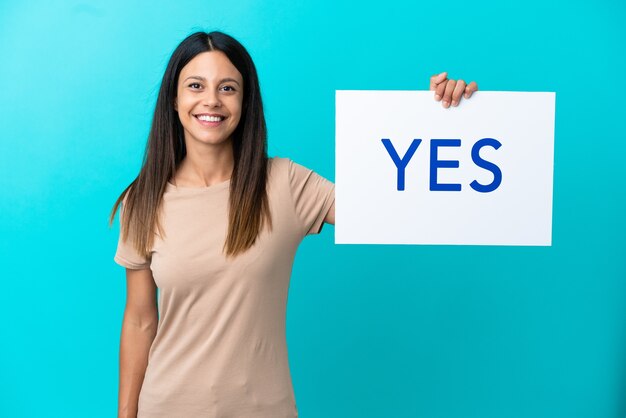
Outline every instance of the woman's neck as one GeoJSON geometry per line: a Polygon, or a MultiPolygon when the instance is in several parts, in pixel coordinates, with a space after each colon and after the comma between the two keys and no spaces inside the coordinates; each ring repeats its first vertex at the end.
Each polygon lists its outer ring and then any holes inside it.
{"type": "Polygon", "coordinates": [[[232,144],[229,140],[228,142],[217,146],[187,147],[187,153],[174,176],[175,185],[189,187],[206,187],[221,183],[231,178],[234,166],[234,161],[232,144]]]}

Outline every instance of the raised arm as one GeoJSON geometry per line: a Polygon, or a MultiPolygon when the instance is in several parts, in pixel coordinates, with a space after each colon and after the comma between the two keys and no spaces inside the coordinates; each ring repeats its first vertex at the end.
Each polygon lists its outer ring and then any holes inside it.
{"type": "Polygon", "coordinates": [[[147,367],[149,350],[156,334],[158,322],[158,311],[156,293],[156,286],[150,269],[135,270],[126,268],[127,297],[122,326],[119,356],[119,381],[118,404],[118,418],[136,418],[139,395],[147,367]]]}
{"type": "Polygon", "coordinates": [[[335,203],[333,202],[323,222],[333,225],[335,224],[335,203]]]}

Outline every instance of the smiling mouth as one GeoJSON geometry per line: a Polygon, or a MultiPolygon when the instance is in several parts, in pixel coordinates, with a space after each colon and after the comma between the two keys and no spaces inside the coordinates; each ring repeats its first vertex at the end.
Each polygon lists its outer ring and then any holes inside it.
{"type": "Polygon", "coordinates": [[[198,115],[194,115],[195,118],[202,122],[215,123],[223,121],[227,117],[220,115],[196,114],[198,115]]]}

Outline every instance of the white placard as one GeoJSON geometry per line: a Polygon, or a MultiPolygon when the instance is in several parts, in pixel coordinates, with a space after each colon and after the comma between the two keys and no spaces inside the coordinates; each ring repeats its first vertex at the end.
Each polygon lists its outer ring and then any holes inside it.
{"type": "Polygon", "coordinates": [[[440,244],[463,245],[551,245],[555,98],[555,92],[509,92],[477,91],[468,99],[462,99],[458,107],[445,108],[435,100],[433,91],[365,91],[337,90],[336,95],[336,211],[335,244],[440,244]]]}

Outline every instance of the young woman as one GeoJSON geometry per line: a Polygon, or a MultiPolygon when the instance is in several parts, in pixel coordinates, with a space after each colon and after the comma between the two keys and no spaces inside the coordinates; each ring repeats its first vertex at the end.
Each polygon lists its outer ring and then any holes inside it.
{"type": "MultiPolygon", "coordinates": [[[[255,64],[241,43],[221,32],[197,33],[188,36],[174,51],[163,76],[143,164],[138,176],[122,193],[111,210],[111,224],[119,206],[121,231],[114,260],[126,268],[127,296],[120,345],[119,417],[157,418],[232,417],[278,418],[298,416],[288,363],[285,330],[285,314],[290,275],[296,250],[305,235],[320,233],[324,222],[334,224],[334,184],[290,159],[267,156],[266,126],[255,64]]],[[[444,73],[431,77],[431,89],[446,108],[477,91],[477,84],[447,79],[444,73]]]]}

